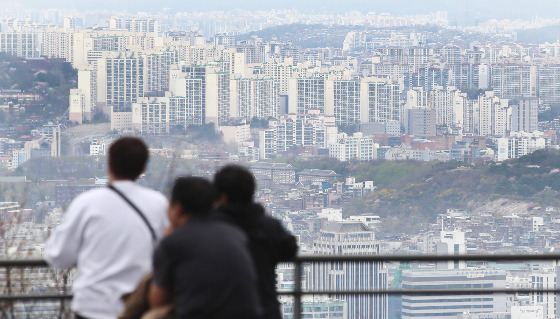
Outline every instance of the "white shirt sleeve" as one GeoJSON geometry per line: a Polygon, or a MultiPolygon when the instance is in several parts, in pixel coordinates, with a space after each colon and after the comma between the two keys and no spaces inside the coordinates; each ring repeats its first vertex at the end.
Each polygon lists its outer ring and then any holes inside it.
{"type": "Polygon", "coordinates": [[[62,223],[58,225],[45,244],[45,248],[43,254],[43,258],[52,266],[56,268],[66,268],[76,266],[77,262],[85,226],[87,223],[88,216],[86,206],[75,200],[68,208],[63,219],[62,223]]]}

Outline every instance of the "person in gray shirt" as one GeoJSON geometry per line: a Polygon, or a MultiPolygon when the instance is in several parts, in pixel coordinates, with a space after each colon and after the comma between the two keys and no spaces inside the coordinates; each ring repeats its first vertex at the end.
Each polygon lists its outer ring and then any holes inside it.
{"type": "Polygon", "coordinates": [[[183,177],[176,180],[172,191],[169,210],[169,216],[173,230],[169,236],[163,239],[154,256],[154,272],[149,296],[151,307],[155,308],[166,305],[173,300],[176,306],[175,318],[204,319],[224,319],[234,318],[259,319],[261,315],[260,303],[258,293],[256,271],[247,246],[248,242],[247,237],[239,228],[217,219],[211,212],[214,193],[210,182],[205,179],[197,177],[183,177]]]}

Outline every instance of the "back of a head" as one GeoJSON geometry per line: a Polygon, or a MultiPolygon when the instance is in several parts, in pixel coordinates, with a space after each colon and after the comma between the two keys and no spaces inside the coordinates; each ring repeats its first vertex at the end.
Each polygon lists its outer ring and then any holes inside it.
{"type": "Polygon", "coordinates": [[[129,136],[131,137],[124,137],[120,138],[112,144],[109,150],[109,169],[114,176],[121,179],[136,180],[141,175],[145,168],[149,157],[149,152],[145,143],[140,138],[129,136]]]}
{"type": "Polygon", "coordinates": [[[256,186],[255,180],[253,174],[247,169],[238,165],[227,165],[220,169],[214,176],[214,185],[218,197],[219,197],[225,194],[229,203],[248,203],[252,202],[256,186]]]}
{"type": "Polygon", "coordinates": [[[211,183],[206,179],[199,177],[187,176],[189,177],[180,177],[176,179],[171,193],[171,203],[180,203],[183,208],[183,213],[195,215],[205,215],[209,213],[213,206],[214,190],[211,183]]]}

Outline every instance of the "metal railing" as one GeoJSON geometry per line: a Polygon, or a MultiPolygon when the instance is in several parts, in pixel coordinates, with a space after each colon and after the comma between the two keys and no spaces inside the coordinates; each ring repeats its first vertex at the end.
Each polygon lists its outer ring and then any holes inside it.
{"type": "Polygon", "coordinates": [[[5,270],[2,274],[0,301],[0,318],[4,319],[21,318],[30,318],[28,319],[53,317],[58,318],[73,318],[69,305],[72,296],[69,292],[70,288],[68,282],[70,270],[55,270],[49,267],[45,261],[41,260],[0,260],[0,270],[5,270]],[[29,293],[28,289],[37,285],[50,283],[45,292],[39,294],[35,292],[29,293]],[[35,271],[39,269],[47,270],[45,271],[35,271]]]}
{"type": "MultiPolygon", "coordinates": [[[[302,295],[309,295],[428,295],[433,294],[440,295],[493,293],[503,294],[526,293],[560,293],[560,288],[473,288],[451,289],[387,289],[365,290],[303,290],[302,281],[304,264],[323,263],[337,263],[346,262],[350,263],[365,262],[438,262],[461,261],[482,262],[547,261],[560,261],[560,254],[520,254],[450,255],[436,255],[420,254],[418,255],[342,255],[323,255],[299,256],[294,262],[294,289],[290,291],[279,291],[278,295],[288,295],[294,298],[293,310],[294,319],[302,319],[302,295]]],[[[19,294],[0,295],[0,309],[11,306],[16,302],[50,300],[61,301],[60,312],[67,311],[63,301],[72,299],[72,295],[68,293],[61,293],[57,294],[19,294]]],[[[9,277],[10,269],[27,267],[28,268],[49,267],[43,260],[0,260],[0,269],[4,268],[9,277]]],[[[6,310],[1,310],[0,318],[6,318],[6,310]]]]}

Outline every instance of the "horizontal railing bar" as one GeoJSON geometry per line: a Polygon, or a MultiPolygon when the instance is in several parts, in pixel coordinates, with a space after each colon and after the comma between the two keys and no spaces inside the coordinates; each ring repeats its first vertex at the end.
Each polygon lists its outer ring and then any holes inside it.
{"type": "Polygon", "coordinates": [[[393,295],[452,295],[475,294],[502,294],[525,293],[560,293],[560,289],[511,289],[506,288],[502,289],[494,289],[482,288],[478,289],[474,288],[475,289],[463,289],[459,290],[455,289],[421,289],[401,290],[403,289],[395,290],[330,290],[308,291],[297,292],[291,291],[279,291],[278,295],[356,295],[378,295],[382,294],[393,295]]]}
{"type": "MultiPolygon", "coordinates": [[[[296,261],[301,263],[340,262],[410,262],[415,261],[419,262],[428,261],[436,262],[441,261],[525,261],[538,260],[543,261],[560,260],[560,254],[496,254],[474,255],[467,254],[457,255],[444,255],[420,254],[418,255],[343,255],[302,255],[297,257],[296,261]]],[[[287,292],[285,291],[279,292],[280,295],[316,295],[320,294],[333,295],[375,295],[379,294],[396,295],[420,295],[433,294],[442,295],[463,294],[467,293],[480,294],[499,293],[503,294],[520,293],[560,293],[560,289],[491,289],[483,288],[481,289],[463,289],[459,290],[447,289],[393,290],[369,290],[335,291],[330,290],[316,291],[287,292]]],[[[54,295],[22,295],[0,296],[0,301],[31,300],[52,300],[71,299],[72,295],[69,294],[65,295],[56,294],[54,295]]],[[[48,267],[48,265],[44,260],[38,259],[24,259],[22,260],[0,260],[0,267],[48,267]]]]}
{"type": "Polygon", "coordinates": [[[49,266],[46,261],[45,261],[41,259],[23,259],[19,260],[0,260],[0,267],[47,267],[49,266]]]}
{"type": "Polygon", "coordinates": [[[69,294],[52,294],[50,295],[4,295],[0,296],[0,302],[15,301],[24,301],[45,300],[61,300],[72,299],[73,295],[69,294]]]}
{"type": "MultiPolygon", "coordinates": [[[[298,256],[296,260],[300,262],[400,262],[423,261],[478,261],[482,262],[487,261],[525,261],[536,260],[541,261],[556,260],[560,260],[560,254],[495,254],[473,255],[469,254],[451,255],[436,255],[430,254],[408,255],[398,255],[393,254],[389,255],[304,255],[298,256]]],[[[0,260],[0,267],[38,267],[49,266],[44,260],[36,259],[30,259],[28,260],[0,260]]]]}
{"type": "MultiPolygon", "coordinates": [[[[495,289],[481,288],[479,289],[476,288],[472,289],[437,289],[385,290],[330,290],[308,291],[297,292],[291,291],[279,291],[278,295],[365,295],[378,295],[382,294],[393,295],[444,295],[483,294],[501,294],[524,293],[560,293],[560,289],[517,289],[509,288],[495,289]]],[[[50,295],[6,295],[0,296],[0,302],[13,301],[51,300],[63,300],[72,298],[72,294],[52,294],[50,295]]]]}
{"type": "Polygon", "coordinates": [[[431,254],[413,255],[396,255],[353,255],[349,256],[331,255],[306,255],[298,256],[297,260],[301,262],[389,262],[434,261],[513,261],[524,261],[537,260],[541,261],[550,260],[560,260],[560,254],[528,254],[524,255],[516,254],[498,254],[472,255],[468,254],[454,255],[435,255],[431,254]]]}

